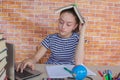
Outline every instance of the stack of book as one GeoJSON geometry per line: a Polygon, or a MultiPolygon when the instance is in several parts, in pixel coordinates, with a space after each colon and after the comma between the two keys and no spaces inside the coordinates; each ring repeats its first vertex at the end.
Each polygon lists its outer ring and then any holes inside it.
{"type": "Polygon", "coordinates": [[[7,59],[6,61],[7,55],[7,48],[5,39],[3,37],[3,33],[0,33],[0,80],[6,80],[6,71],[7,59]]]}

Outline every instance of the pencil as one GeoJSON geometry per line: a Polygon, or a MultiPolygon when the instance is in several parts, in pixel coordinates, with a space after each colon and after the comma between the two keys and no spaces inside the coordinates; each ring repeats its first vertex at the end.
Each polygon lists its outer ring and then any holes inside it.
{"type": "Polygon", "coordinates": [[[75,78],[75,74],[70,70],[68,68],[64,67],[64,71],[65,70],[70,73],[73,77],[74,78],[75,78]]]}
{"type": "Polygon", "coordinates": [[[102,77],[103,77],[103,73],[102,75],[101,71],[98,70],[98,74],[102,77]]]}

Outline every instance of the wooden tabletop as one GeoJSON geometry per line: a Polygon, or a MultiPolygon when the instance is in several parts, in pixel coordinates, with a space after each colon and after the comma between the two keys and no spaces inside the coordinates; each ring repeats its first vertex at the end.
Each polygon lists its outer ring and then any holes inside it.
{"type": "MultiPolygon", "coordinates": [[[[102,73],[104,70],[108,70],[108,69],[112,71],[113,75],[114,77],[114,75],[119,73],[120,71],[120,66],[87,66],[89,69],[95,73],[96,73],[96,76],[90,76],[94,79],[92,80],[102,80],[102,77],[98,74],[98,70],[100,70],[102,73]]],[[[46,69],[45,65],[46,67],[46,64],[36,64],[36,70],[39,70],[42,74],[41,75],[34,78],[28,79],[31,80],[42,80],[43,78],[47,78],[48,77],[46,69]]],[[[89,79],[84,79],[87,80],[89,79]]]]}

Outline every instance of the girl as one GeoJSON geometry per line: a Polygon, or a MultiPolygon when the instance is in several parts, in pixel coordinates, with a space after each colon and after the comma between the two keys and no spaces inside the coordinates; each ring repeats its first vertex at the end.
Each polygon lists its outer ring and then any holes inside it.
{"type": "Polygon", "coordinates": [[[45,63],[48,64],[73,64],[77,65],[82,64],[84,56],[84,36],[85,28],[86,28],[85,24],[81,24],[79,19],[73,9],[71,9],[73,8],[61,11],[60,16],[58,20],[59,22],[58,21],[58,26],[59,32],[57,33],[48,35],[41,43],[41,47],[38,51],[34,57],[24,60],[20,63],[17,66],[17,72],[20,68],[21,72],[23,72],[23,69],[27,66],[28,66],[32,69],[34,69],[34,63],[38,62],[44,55],[49,48],[51,50],[51,54],[47,62],[45,63]]]}

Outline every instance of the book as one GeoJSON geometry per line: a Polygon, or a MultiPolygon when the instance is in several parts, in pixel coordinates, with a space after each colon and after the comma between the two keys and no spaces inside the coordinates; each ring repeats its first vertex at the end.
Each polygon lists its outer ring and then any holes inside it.
{"type": "Polygon", "coordinates": [[[3,38],[1,41],[0,39],[0,52],[1,52],[8,47],[6,47],[6,42],[3,38]]]}
{"type": "Polygon", "coordinates": [[[4,73],[5,68],[2,68],[2,70],[0,70],[0,75],[2,75],[3,71],[4,73]]]}
{"type": "Polygon", "coordinates": [[[0,53],[0,60],[1,60],[6,57],[7,57],[7,49],[5,49],[1,52],[0,53]]]}
{"type": "Polygon", "coordinates": [[[0,80],[5,80],[6,76],[6,70],[4,70],[0,76],[0,80]]]}
{"type": "Polygon", "coordinates": [[[0,33],[0,80],[7,80],[6,70],[7,60],[6,61],[7,53],[7,48],[5,39],[3,37],[3,33],[0,33]]]}
{"type": "Polygon", "coordinates": [[[56,13],[58,13],[64,10],[70,9],[73,8],[80,21],[80,23],[83,23],[81,24],[85,23],[85,22],[78,8],[76,4],[72,4],[65,6],[55,10],[56,13]]]}
{"type": "MultiPolygon", "coordinates": [[[[7,62],[6,58],[2,58],[4,59],[0,60],[0,70],[1,70],[6,66],[7,62]]],[[[0,78],[0,80],[1,80],[1,79],[0,78]]]]}
{"type": "Polygon", "coordinates": [[[3,37],[3,33],[0,33],[0,39],[4,38],[3,37]]]}
{"type": "MultiPolygon", "coordinates": [[[[72,71],[72,68],[76,65],[50,65],[52,66],[49,65],[47,66],[46,67],[47,73],[50,79],[51,78],[60,78],[73,77],[72,74],[71,74],[64,69],[64,67],[65,67],[70,70],[72,71]]],[[[87,71],[87,76],[95,76],[96,74],[92,71],[89,69],[84,65],[86,67],[87,71]]]]}

